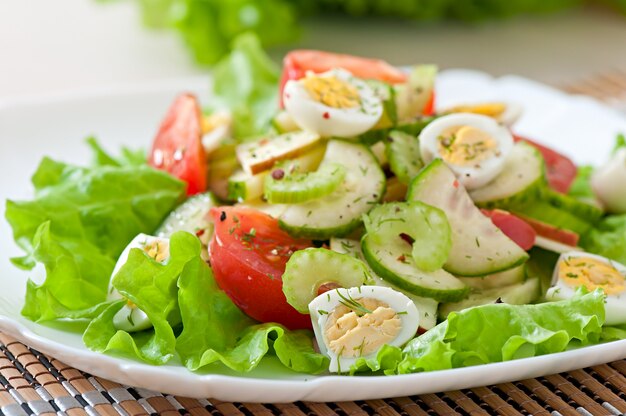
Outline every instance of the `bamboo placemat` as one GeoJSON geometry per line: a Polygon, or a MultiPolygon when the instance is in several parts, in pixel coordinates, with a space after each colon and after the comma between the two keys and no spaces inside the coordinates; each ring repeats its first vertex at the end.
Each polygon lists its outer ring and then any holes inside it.
{"type": "Polygon", "coordinates": [[[295,416],[318,415],[382,415],[386,416],[453,415],[512,415],[579,416],[620,415],[626,413],[626,360],[544,377],[464,390],[397,398],[351,402],[321,403],[302,402],[278,404],[230,403],[209,398],[200,400],[162,394],[144,389],[126,386],[82,372],[26,346],[7,335],[0,333],[0,414],[10,416],[45,415],[66,415],[70,416],[89,415],[216,415],[230,416],[243,415],[286,415],[295,416]]]}
{"type": "MultiPolygon", "coordinates": [[[[526,380],[470,389],[415,396],[363,401],[323,403],[301,402],[282,404],[230,403],[209,398],[200,400],[163,394],[140,388],[123,385],[85,373],[29,347],[0,332],[0,416],[56,415],[61,416],[101,415],[124,416],[155,415],[213,415],[217,416],[286,415],[292,416],[329,415],[358,416],[362,415],[405,416],[438,415],[486,415],[593,416],[626,414],[626,359],[583,369],[526,380]]],[[[617,108],[624,107],[626,100],[626,71],[615,71],[610,74],[592,78],[564,88],[567,92],[587,94],[603,100],[617,108]]]]}

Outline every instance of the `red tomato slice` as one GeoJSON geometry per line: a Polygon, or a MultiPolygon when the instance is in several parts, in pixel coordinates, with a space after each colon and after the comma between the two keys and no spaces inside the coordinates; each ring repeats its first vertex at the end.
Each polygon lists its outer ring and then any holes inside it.
{"type": "Polygon", "coordinates": [[[528,223],[516,216],[506,211],[497,209],[493,210],[485,210],[481,210],[484,215],[490,217],[494,225],[495,225],[508,237],[524,250],[528,250],[532,248],[535,242],[536,234],[535,230],[528,223]]]}
{"type": "Polygon", "coordinates": [[[200,106],[196,97],[190,94],[183,94],[176,99],[169,109],[159,128],[148,157],[148,164],[154,168],[166,171],[187,183],[187,194],[191,195],[205,191],[207,187],[206,170],[206,155],[201,141],[202,135],[202,115],[200,106]]]}
{"type": "Polygon", "coordinates": [[[283,60],[283,70],[280,83],[281,108],[282,106],[282,93],[284,86],[288,80],[296,80],[304,77],[307,71],[311,71],[315,73],[322,73],[335,68],[342,68],[350,72],[355,76],[359,78],[370,79],[374,79],[394,84],[399,83],[406,82],[408,74],[382,60],[354,56],[350,55],[333,53],[314,50],[295,50],[288,53],[283,60]]]}
{"type": "Polygon", "coordinates": [[[547,171],[547,176],[550,187],[559,192],[563,193],[567,193],[577,174],[577,167],[569,158],[545,146],[526,138],[514,135],[515,142],[524,141],[530,144],[536,148],[541,152],[546,163],[547,171]]]}
{"type": "Polygon", "coordinates": [[[277,322],[291,329],[311,328],[310,316],[301,314],[288,304],[282,290],[282,276],[287,262],[293,252],[312,246],[310,240],[295,239],[279,228],[278,221],[266,214],[253,209],[236,207],[218,207],[210,210],[215,226],[214,235],[209,245],[210,261],[216,281],[219,285],[238,307],[251,317],[261,322],[277,322]]]}
{"type": "Polygon", "coordinates": [[[551,240],[562,243],[569,246],[576,247],[579,241],[579,235],[572,231],[558,228],[546,223],[530,218],[523,219],[535,230],[538,235],[551,240]]]}

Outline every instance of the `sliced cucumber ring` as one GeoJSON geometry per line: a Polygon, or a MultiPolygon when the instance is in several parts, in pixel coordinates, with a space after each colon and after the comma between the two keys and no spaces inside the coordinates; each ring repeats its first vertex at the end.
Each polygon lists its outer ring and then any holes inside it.
{"type": "Polygon", "coordinates": [[[458,276],[482,276],[513,268],[525,262],[528,258],[528,254],[496,227],[489,218],[483,215],[470,198],[464,187],[459,183],[454,174],[441,159],[434,159],[411,183],[406,200],[417,200],[441,209],[446,213],[452,232],[452,246],[449,258],[444,266],[445,270],[458,276]]]}
{"type": "Polygon", "coordinates": [[[386,154],[389,161],[390,169],[396,176],[401,183],[407,184],[417,175],[424,165],[421,158],[419,140],[416,136],[398,130],[394,130],[390,132],[386,145],[386,154]]]}
{"type": "Polygon", "coordinates": [[[546,186],[545,171],[545,163],[539,151],[535,148],[525,143],[520,143],[515,144],[505,163],[503,171],[494,179],[484,186],[470,192],[470,196],[477,205],[487,208],[501,208],[533,201],[537,199],[542,188],[546,186]]]}
{"type": "Polygon", "coordinates": [[[287,263],[285,271],[282,277],[283,291],[288,303],[301,313],[309,314],[308,304],[317,297],[319,288],[325,284],[333,283],[345,288],[360,287],[370,279],[366,265],[361,261],[352,256],[321,248],[310,248],[297,251],[292,255],[287,263]]]}
{"type": "Polygon", "coordinates": [[[561,209],[587,222],[594,223],[600,220],[604,213],[602,209],[595,205],[584,202],[572,197],[555,191],[547,187],[542,190],[541,199],[546,201],[555,208],[561,209]]]}
{"type": "Polygon", "coordinates": [[[333,236],[339,237],[347,235],[361,224],[361,217],[380,201],[385,191],[385,176],[376,159],[367,147],[361,144],[340,140],[330,140],[328,144],[324,158],[320,166],[340,164],[345,167],[345,176],[341,184],[328,195],[301,203],[287,205],[287,209],[279,218],[280,226],[292,235],[316,239],[327,239],[333,236]]]}
{"type": "Polygon", "coordinates": [[[310,172],[299,172],[297,166],[291,168],[284,164],[280,164],[271,170],[269,174],[265,176],[264,183],[264,194],[267,201],[271,203],[299,203],[322,197],[332,193],[343,181],[347,170],[341,165],[337,163],[327,163],[319,167],[318,171],[310,172]]]}
{"type": "Polygon", "coordinates": [[[444,320],[452,311],[458,311],[472,307],[500,302],[513,305],[522,305],[531,303],[540,297],[540,283],[538,278],[531,278],[524,282],[515,284],[500,288],[494,288],[472,293],[465,299],[459,302],[441,304],[439,308],[439,317],[444,320]]]}

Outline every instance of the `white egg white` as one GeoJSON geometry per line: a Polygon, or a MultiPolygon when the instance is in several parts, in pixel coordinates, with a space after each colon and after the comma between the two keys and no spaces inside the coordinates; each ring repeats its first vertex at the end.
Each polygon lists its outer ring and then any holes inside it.
{"type": "MultiPolygon", "coordinates": [[[[579,251],[572,251],[561,254],[558,260],[553,274],[552,287],[547,290],[546,299],[551,301],[564,300],[573,297],[576,292],[577,288],[571,286],[559,279],[559,267],[566,262],[576,258],[589,258],[613,267],[626,279],[626,266],[614,261],[601,256],[579,251]]],[[[626,323],[626,290],[619,293],[606,295],[605,306],[605,325],[614,325],[626,323]]]]}
{"type": "MultiPolygon", "coordinates": [[[[169,239],[165,238],[157,237],[141,233],[132,240],[124,250],[118,259],[113,271],[109,285],[107,300],[115,300],[124,299],[123,295],[112,286],[113,278],[127,261],[131,249],[136,248],[143,250],[148,245],[155,243],[165,245],[166,254],[164,262],[169,258],[169,239]]],[[[125,304],[117,313],[113,319],[113,324],[116,329],[131,332],[141,331],[153,326],[145,312],[133,305],[125,304]]]]}
{"type": "Polygon", "coordinates": [[[626,182],[626,148],[620,148],[607,163],[597,169],[594,173],[591,179],[591,183],[593,191],[604,207],[611,213],[620,214],[626,213],[626,188],[624,185],[626,182]]]}
{"type": "Polygon", "coordinates": [[[283,99],[286,111],[301,129],[311,131],[325,137],[353,137],[368,131],[378,122],[383,112],[383,106],[381,100],[372,87],[362,80],[354,77],[349,71],[338,68],[313,76],[323,78],[335,77],[340,81],[350,84],[358,91],[361,105],[351,108],[337,108],[326,105],[312,98],[301,80],[291,80],[287,82],[283,91],[283,99]]]}
{"type": "MultiPolygon", "coordinates": [[[[507,102],[499,101],[495,101],[491,102],[481,102],[462,104],[457,105],[443,110],[439,113],[446,114],[463,112],[474,113],[471,111],[463,111],[464,108],[478,107],[491,104],[500,104],[504,106],[504,111],[498,115],[490,116],[496,120],[496,121],[509,127],[516,123],[523,113],[523,109],[521,105],[517,103],[508,101],[507,102]]],[[[476,114],[480,114],[477,111],[476,114]]]]}
{"type": "Polygon", "coordinates": [[[405,295],[388,287],[374,286],[362,286],[358,287],[337,289],[321,294],[310,302],[309,309],[316,339],[321,352],[330,358],[329,372],[346,372],[360,358],[370,358],[375,356],[378,350],[361,357],[340,357],[331,350],[324,329],[331,313],[337,307],[342,305],[345,299],[358,299],[371,298],[385,303],[398,314],[401,322],[401,329],[395,338],[387,344],[400,347],[406,343],[415,336],[419,325],[420,316],[414,302],[405,295]]]}
{"type": "Polygon", "coordinates": [[[511,133],[507,128],[490,117],[471,113],[454,113],[439,117],[425,127],[419,135],[421,156],[424,162],[428,163],[437,158],[442,158],[455,174],[461,184],[470,190],[479,188],[487,184],[502,172],[505,162],[513,147],[514,141],[511,133]],[[442,136],[448,129],[462,126],[470,126],[482,131],[488,135],[496,144],[497,152],[487,159],[463,164],[456,164],[447,162],[439,149],[442,136]]]}

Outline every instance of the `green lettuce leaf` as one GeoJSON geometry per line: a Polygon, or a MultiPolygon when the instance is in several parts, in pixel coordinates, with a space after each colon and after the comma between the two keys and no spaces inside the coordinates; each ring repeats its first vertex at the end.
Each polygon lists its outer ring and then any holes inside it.
{"type": "Polygon", "coordinates": [[[279,69],[264,52],[257,37],[248,33],[239,36],[234,40],[232,51],[217,64],[213,71],[213,91],[216,101],[215,107],[227,108],[233,113],[234,137],[241,139],[264,133],[268,129],[270,121],[278,108],[278,91],[279,69]]]}
{"type": "Polygon", "coordinates": [[[598,290],[563,301],[533,305],[520,305],[492,304],[468,309],[450,314],[448,319],[422,335],[409,342],[403,351],[404,357],[398,366],[398,373],[439,370],[512,360],[563,351],[571,345],[582,345],[599,342],[604,318],[604,294],[598,290]]]}
{"type": "Polygon", "coordinates": [[[146,313],[153,325],[152,329],[134,333],[118,330],[114,327],[113,318],[126,301],[119,301],[109,304],[105,310],[91,322],[83,336],[84,343],[95,351],[113,353],[142,360],[151,364],[159,365],[168,362],[177,352],[188,369],[197,370],[212,363],[220,362],[232,369],[241,372],[253,370],[265,356],[274,353],[284,365],[296,371],[308,373],[319,373],[328,367],[327,358],[314,352],[311,331],[289,331],[277,324],[260,324],[245,315],[216,284],[210,268],[201,257],[201,244],[194,235],[184,232],[177,232],[172,235],[170,242],[170,257],[166,265],[156,262],[139,249],[131,250],[128,260],[114,278],[113,285],[122,295],[146,313]],[[182,322],[183,329],[177,339],[174,331],[182,322]]]}
{"type": "Polygon", "coordinates": [[[170,257],[166,265],[157,262],[139,249],[132,249],[126,262],[114,277],[112,284],[124,297],[145,312],[153,325],[153,329],[131,334],[125,331],[116,330],[113,324],[113,318],[123,305],[116,302],[90,323],[82,338],[86,346],[98,352],[113,352],[140,359],[152,364],[164,364],[172,358],[175,352],[176,338],[172,327],[180,323],[180,318],[177,299],[177,283],[179,276],[193,275],[198,272],[198,262],[205,263],[200,259],[201,244],[196,236],[182,231],[173,234],[170,241],[170,257]]]}
{"type": "Polygon", "coordinates": [[[606,257],[626,265],[626,214],[621,215],[613,215],[605,217],[588,232],[581,237],[580,245],[587,251],[606,257]]]}
{"type": "Polygon", "coordinates": [[[314,352],[311,331],[289,331],[277,324],[258,324],[243,313],[217,285],[209,267],[199,259],[191,266],[197,271],[181,275],[179,282],[179,304],[184,329],[177,340],[176,349],[186,367],[193,371],[197,370],[212,363],[219,362],[236,371],[246,372],[255,368],[264,356],[273,351],[284,365],[298,372],[311,373],[318,373],[328,368],[328,361],[326,357],[314,352]]]}
{"type": "Polygon", "coordinates": [[[184,196],[184,184],[165,173],[143,166],[99,166],[88,168],[73,166],[44,157],[32,179],[36,196],[30,201],[7,201],[5,216],[12,228],[15,241],[27,253],[22,257],[11,259],[16,266],[29,270],[40,262],[46,269],[46,280],[39,284],[31,280],[27,284],[26,300],[22,313],[31,320],[44,321],[60,318],[87,319],[95,314],[92,308],[105,300],[109,280],[116,259],[129,241],[140,232],[151,233],[184,196]]]}
{"type": "Polygon", "coordinates": [[[576,198],[591,199],[595,199],[595,196],[592,190],[590,181],[594,170],[592,166],[579,166],[577,172],[577,174],[568,192],[569,195],[576,198]]]}
{"type": "Polygon", "coordinates": [[[145,151],[140,149],[134,150],[123,146],[121,149],[121,153],[119,157],[115,157],[106,152],[94,137],[88,137],[86,140],[87,145],[92,149],[93,157],[92,166],[115,166],[119,167],[124,166],[140,166],[146,164],[146,156],[145,151]]]}

